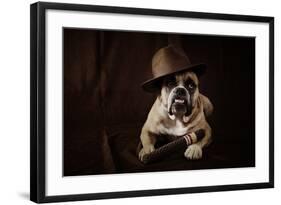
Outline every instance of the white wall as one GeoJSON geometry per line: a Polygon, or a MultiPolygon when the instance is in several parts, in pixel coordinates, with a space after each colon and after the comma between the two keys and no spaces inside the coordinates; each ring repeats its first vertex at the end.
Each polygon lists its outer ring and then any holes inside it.
{"type": "MultiPolygon", "coordinates": [[[[0,146],[0,204],[32,204],[28,201],[29,193],[29,4],[35,1],[12,0],[10,1],[2,1],[0,8],[0,21],[1,25],[0,30],[0,136],[1,141],[0,146]]],[[[156,203],[173,204],[224,204],[233,205],[250,203],[255,204],[266,203],[277,204],[281,198],[280,193],[281,189],[280,186],[281,178],[279,174],[281,170],[280,158],[281,152],[278,148],[280,144],[280,134],[281,111],[279,106],[281,103],[281,81],[279,80],[281,76],[280,65],[280,58],[276,58],[280,55],[281,17],[280,6],[277,1],[265,0],[261,1],[257,0],[233,0],[229,1],[223,0],[200,0],[186,1],[174,0],[170,1],[158,0],[120,0],[116,1],[112,0],[100,0],[92,1],[88,0],[80,1],[65,1],[61,0],[60,2],[78,3],[119,6],[152,8],[223,13],[243,14],[252,15],[266,15],[275,17],[275,77],[276,81],[275,86],[275,123],[276,127],[275,132],[275,143],[276,189],[239,191],[168,196],[124,199],[104,200],[93,202],[89,201],[81,202],[72,202],[68,204],[132,204],[156,203]]]]}

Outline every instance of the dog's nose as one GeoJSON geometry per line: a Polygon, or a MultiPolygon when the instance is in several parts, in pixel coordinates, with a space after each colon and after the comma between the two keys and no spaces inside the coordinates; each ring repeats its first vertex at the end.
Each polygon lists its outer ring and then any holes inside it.
{"type": "Polygon", "coordinates": [[[179,95],[185,95],[186,93],[185,89],[183,88],[177,88],[176,90],[176,94],[179,95]]]}

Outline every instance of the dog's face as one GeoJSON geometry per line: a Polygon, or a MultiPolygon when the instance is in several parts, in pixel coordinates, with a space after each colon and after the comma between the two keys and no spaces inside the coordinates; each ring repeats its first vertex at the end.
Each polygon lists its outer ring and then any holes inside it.
{"type": "Polygon", "coordinates": [[[169,117],[173,120],[177,117],[185,119],[187,117],[191,114],[199,95],[199,90],[198,86],[199,82],[197,77],[194,72],[186,72],[175,75],[169,76],[163,79],[161,90],[161,100],[164,105],[167,109],[169,117]]]}

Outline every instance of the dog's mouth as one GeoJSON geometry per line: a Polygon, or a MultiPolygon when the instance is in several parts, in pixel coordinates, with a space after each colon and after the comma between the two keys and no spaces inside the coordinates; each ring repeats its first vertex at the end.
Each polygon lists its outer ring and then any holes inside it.
{"type": "Polygon", "coordinates": [[[184,104],[185,104],[186,100],[182,99],[176,98],[173,100],[173,103],[184,104]]]}
{"type": "Polygon", "coordinates": [[[189,98],[188,100],[188,96],[180,97],[176,96],[172,101],[170,106],[169,109],[169,113],[172,117],[172,115],[177,116],[181,116],[185,115],[186,116],[190,115],[191,111],[191,104],[189,98]]]}
{"type": "Polygon", "coordinates": [[[168,99],[168,114],[171,120],[172,119],[173,120],[177,118],[184,118],[188,117],[191,113],[192,109],[191,96],[189,92],[189,91],[184,88],[180,87],[176,87],[178,88],[174,88],[170,93],[168,99]]]}

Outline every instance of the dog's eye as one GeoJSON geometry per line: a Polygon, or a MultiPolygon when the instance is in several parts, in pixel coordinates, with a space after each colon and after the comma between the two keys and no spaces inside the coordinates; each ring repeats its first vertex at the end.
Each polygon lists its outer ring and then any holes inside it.
{"type": "Polygon", "coordinates": [[[172,77],[168,79],[167,78],[166,85],[171,88],[172,87],[173,87],[177,85],[176,80],[176,79],[172,77]]]}
{"type": "Polygon", "coordinates": [[[196,87],[196,85],[193,80],[189,79],[185,81],[185,87],[189,90],[194,90],[196,87]]]}
{"type": "Polygon", "coordinates": [[[197,86],[193,83],[189,83],[187,86],[188,89],[190,90],[194,90],[196,87],[197,86]]]}
{"type": "Polygon", "coordinates": [[[193,84],[189,84],[188,87],[188,88],[193,89],[194,87],[194,85],[193,84]]]}

